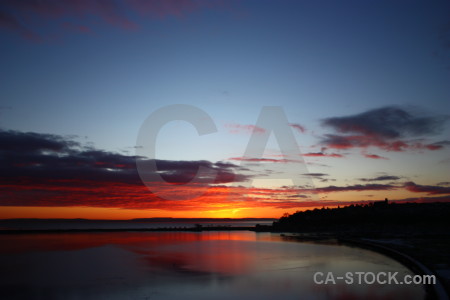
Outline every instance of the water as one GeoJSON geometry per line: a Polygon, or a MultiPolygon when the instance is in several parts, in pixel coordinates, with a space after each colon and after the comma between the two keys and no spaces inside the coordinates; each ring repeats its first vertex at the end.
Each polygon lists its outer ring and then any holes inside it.
{"type": "Polygon", "coordinates": [[[318,285],[313,282],[314,272],[333,272],[338,276],[350,271],[397,272],[402,276],[412,273],[401,264],[383,255],[371,251],[334,244],[323,244],[288,241],[276,234],[241,231],[208,231],[204,232],[119,232],[87,233],[11,234],[0,235],[0,298],[5,299],[165,299],[169,300],[184,299],[344,299],[424,299],[425,292],[422,286],[399,285],[348,285],[341,281],[336,284],[318,285]]]}

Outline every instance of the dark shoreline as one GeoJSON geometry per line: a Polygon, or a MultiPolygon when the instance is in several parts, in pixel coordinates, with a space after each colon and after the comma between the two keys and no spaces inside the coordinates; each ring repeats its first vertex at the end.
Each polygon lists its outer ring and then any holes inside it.
{"type": "Polygon", "coordinates": [[[379,242],[382,239],[367,239],[360,237],[347,238],[342,235],[324,234],[315,235],[311,234],[302,235],[298,233],[284,233],[283,236],[287,239],[291,239],[306,242],[330,244],[338,244],[370,250],[387,256],[399,262],[412,271],[415,275],[432,275],[436,276],[436,285],[423,285],[426,291],[427,296],[426,299],[449,299],[450,287],[444,278],[429,266],[409,255],[379,242]]]}
{"type": "Polygon", "coordinates": [[[406,254],[371,240],[339,238],[338,242],[345,245],[354,246],[371,250],[385,255],[392,258],[401,263],[412,271],[418,275],[432,275],[436,276],[436,285],[424,285],[427,295],[427,299],[448,299],[449,292],[448,287],[445,286],[444,279],[437,272],[432,270],[421,262],[406,254]]]}

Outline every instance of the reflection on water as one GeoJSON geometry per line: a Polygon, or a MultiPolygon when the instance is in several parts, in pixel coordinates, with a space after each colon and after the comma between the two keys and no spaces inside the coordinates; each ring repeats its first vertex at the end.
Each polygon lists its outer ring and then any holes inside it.
{"type": "Polygon", "coordinates": [[[351,271],[398,272],[401,277],[412,272],[395,261],[380,254],[366,250],[338,245],[330,245],[285,241],[275,234],[238,231],[230,232],[136,232],[45,234],[0,235],[0,292],[5,299],[217,299],[396,299],[424,299],[424,289],[420,286],[392,285],[346,285],[343,281],[336,284],[318,285],[313,282],[314,272],[332,272],[339,276],[351,271]]]}

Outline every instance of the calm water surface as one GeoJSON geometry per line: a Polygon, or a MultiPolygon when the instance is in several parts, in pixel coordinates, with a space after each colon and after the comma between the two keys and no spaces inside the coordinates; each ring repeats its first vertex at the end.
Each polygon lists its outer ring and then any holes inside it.
{"type": "Polygon", "coordinates": [[[383,255],[371,251],[339,245],[298,242],[283,240],[278,234],[231,231],[232,232],[132,232],[0,235],[0,299],[7,299],[223,299],[424,299],[425,292],[422,286],[390,285],[347,285],[343,281],[336,284],[318,285],[313,282],[314,272],[334,272],[338,277],[349,271],[398,272],[401,277],[412,273],[401,264],[383,255]]]}

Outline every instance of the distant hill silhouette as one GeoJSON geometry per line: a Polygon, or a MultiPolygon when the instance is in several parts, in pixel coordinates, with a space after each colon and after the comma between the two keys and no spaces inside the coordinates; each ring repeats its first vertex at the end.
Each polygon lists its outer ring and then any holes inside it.
{"type": "Polygon", "coordinates": [[[273,223],[272,231],[309,232],[391,232],[400,231],[404,232],[409,229],[415,232],[426,232],[430,230],[437,231],[447,231],[450,227],[450,203],[388,203],[387,199],[384,201],[380,201],[362,205],[352,205],[340,208],[326,208],[310,210],[295,213],[291,215],[287,214],[273,223]]]}

